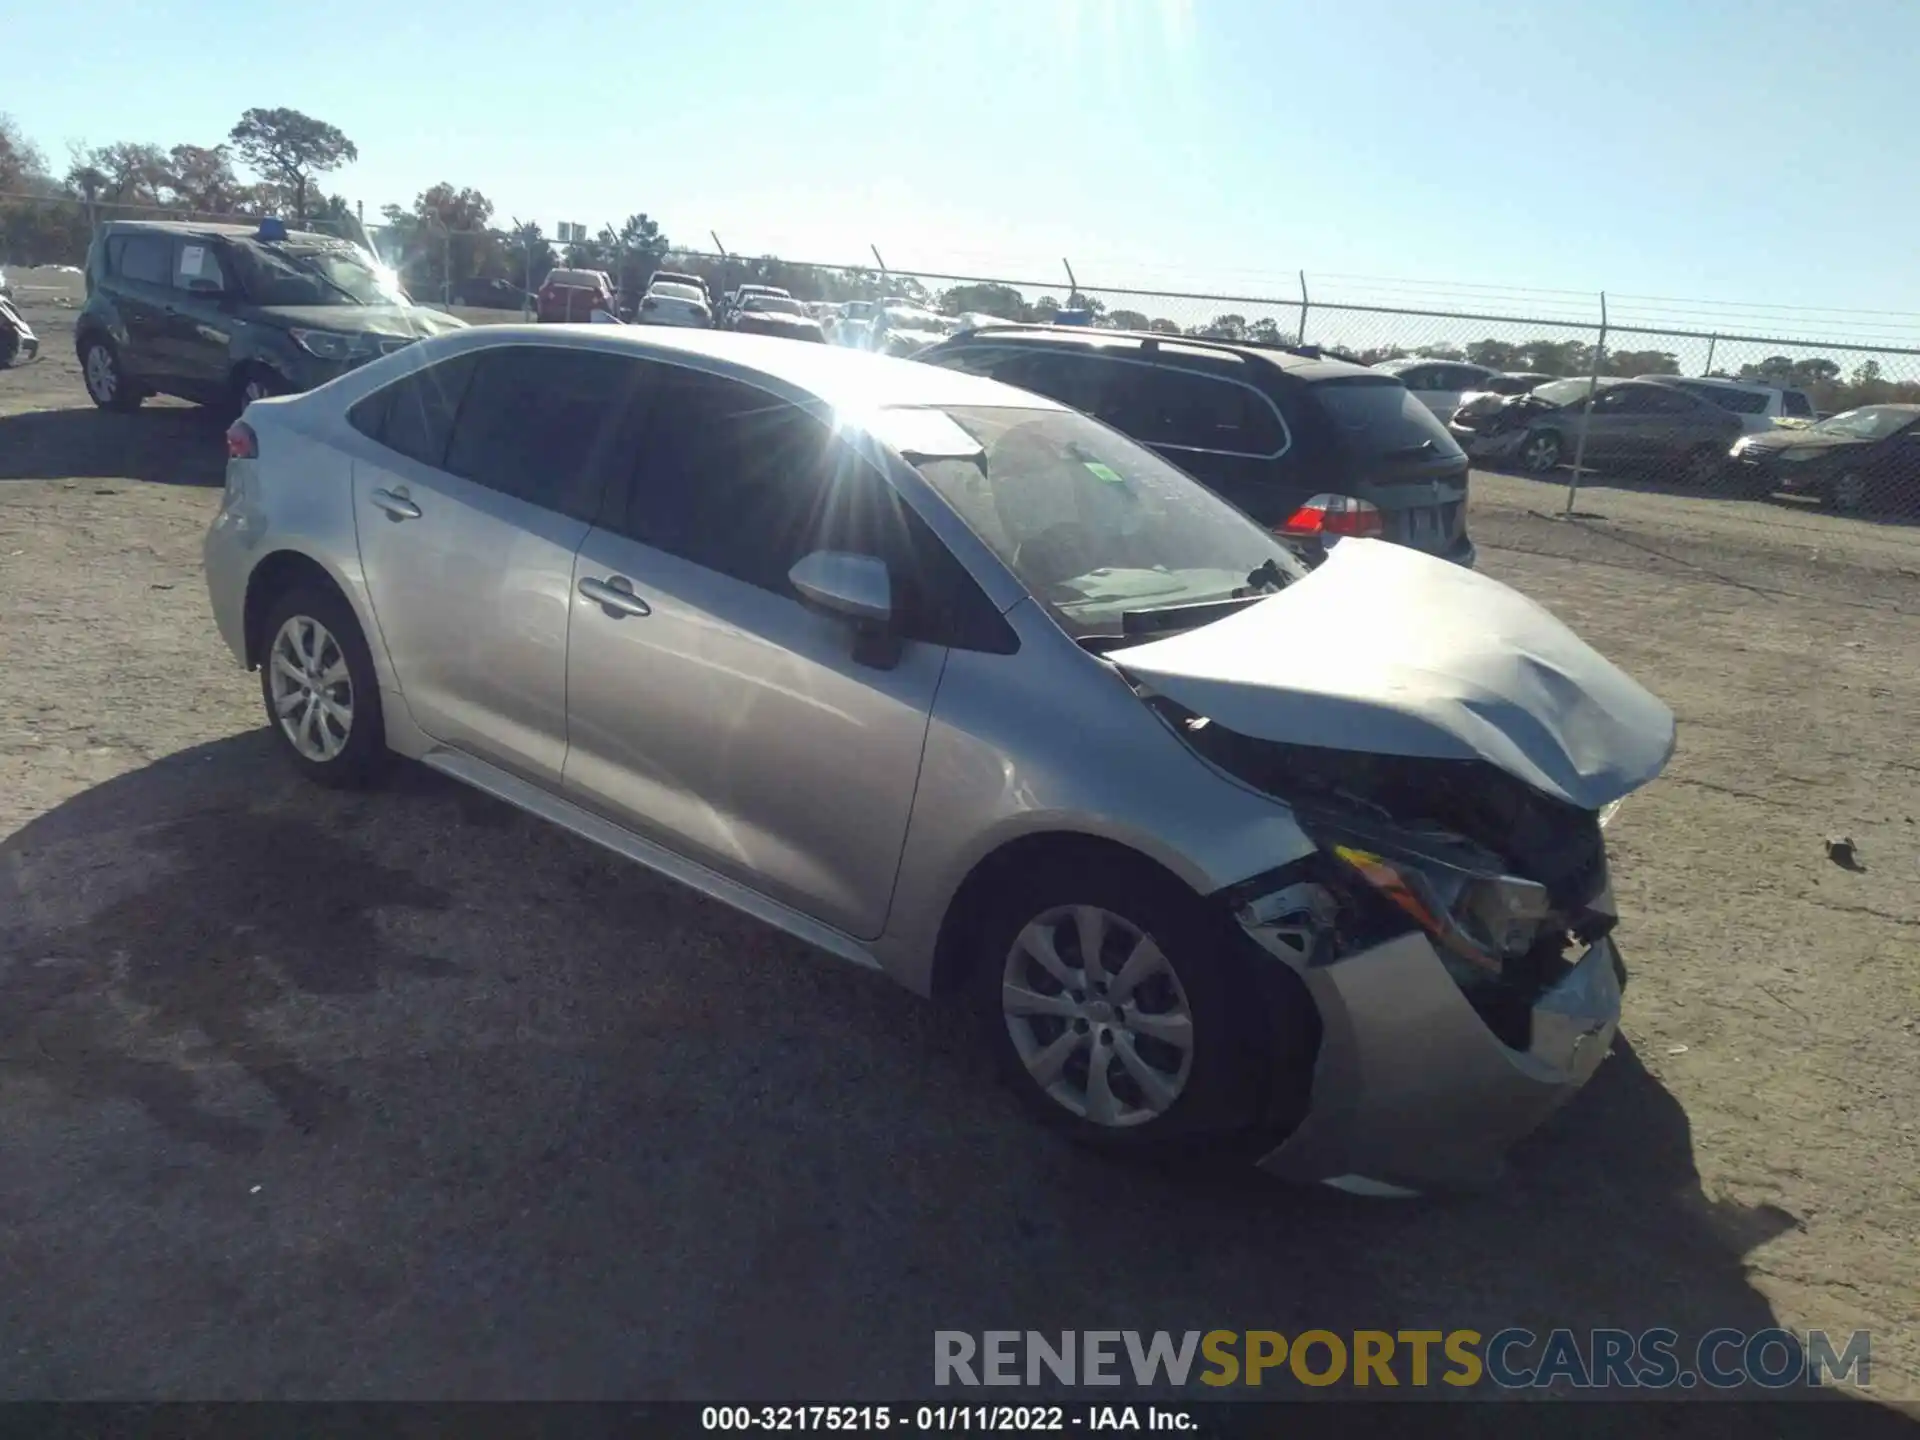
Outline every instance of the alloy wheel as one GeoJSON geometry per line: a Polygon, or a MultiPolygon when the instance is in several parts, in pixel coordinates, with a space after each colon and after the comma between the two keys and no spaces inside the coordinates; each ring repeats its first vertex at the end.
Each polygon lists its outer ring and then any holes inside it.
{"type": "Polygon", "coordinates": [[[1001,990],[1002,1016],[1022,1066],[1045,1094],[1069,1112],[1101,1127],[1124,1128],[1145,1124],[1165,1114],[1183,1093],[1192,1070],[1194,1039],[1191,1006],[1174,966],[1151,937],[1124,917],[1098,906],[1054,906],[1021,928],[1004,962],[1001,990]]]}
{"type": "Polygon", "coordinates": [[[104,345],[96,343],[88,348],[85,360],[85,381],[89,392],[95,400],[103,404],[111,403],[115,399],[118,389],[118,374],[113,355],[104,345]]]}
{"type": "Polygon", "coordinates": [[[270,703],[277,723],[298,754],[311,761],[325,763],[334,760],[345,747],[352,732],[354,709],[353,687],[346,657],[335,637],[320,622],[306,615],[289,616],[275,637],[269,660],[270,703]]]}
{"type": "Polygon", "coordinates": [[[1846,471],[1834,480],[1831,492],[1833,508],[1844,513],[1854,513],[1864,508],[1866,497],[1866,485],[1863,477],[1855,471],[1846,471]]]}
{"type": "Polygon", "coordinates": [[[1558,464],[1560,457],[1560,445],[1557,437],[1550,434],[1538,434],[1528,438],[1522,450],[1522,459],[1527,469],[1537,472],[1551,470],[1558,464]]]}

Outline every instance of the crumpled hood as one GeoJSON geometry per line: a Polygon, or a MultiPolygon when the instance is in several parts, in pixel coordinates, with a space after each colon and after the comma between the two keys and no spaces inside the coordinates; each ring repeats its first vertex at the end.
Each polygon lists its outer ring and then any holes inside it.
{"type": "Polygon", "coordinates": [[[1110,657],[1125,673],[1186,708],[1238,733],[1264,740],[1377,754],[1488,761],[1551,796],[1593,811],[1647,784],[1663,770],[1675,746],[1675,720],[1665,705],[1535,602],[1482,574],[1386,541],[1349,538],[1334,544],[1325,563],[1278,594],[1231,616],[1183,634],[1113,652],[1110,657]]]}
{"type": "Polygon", "coordinates": [[[1872,443],[1859,437],[1832,432],[1817,432],[1789,427],[1775,427],[1748,437],[1740,447],[1742,454],[1776,454],[1786,450],[1823,450],[1838,451],[1872,443]]]}

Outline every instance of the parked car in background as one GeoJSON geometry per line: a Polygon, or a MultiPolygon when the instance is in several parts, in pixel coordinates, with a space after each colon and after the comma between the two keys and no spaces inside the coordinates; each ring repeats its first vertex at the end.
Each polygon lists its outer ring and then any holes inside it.
{"type": "Polygon", "coordinates": [[[1599,380],[1589,415],[1585,404],[1594,382],[1579,378],[1550,382],[1484,411],[1457,414],[1449,429],[1471,459],[1486,461],[1512,461],[1531,473],[1545,473],[1573,460],[1583,424],[1587,430],[1582,462],[1602,467],[1651,469],[1693,483],[1705,483],[1724,467],[1728,448],[1742,432],[1740,416],[1669,384],[1607,377],[1599,380]]]}
{"type": "Polygon", "coordinates": [[[925,308],[908,303],[883,303],[875,311],[869,322],[867,346],[874,351],[903,358],[916,356],[919,352],[947,337],[953,327],[944,318],[925,308]]]}
{"type": "Polygon", "coordinates": [[[635,318],[640,324],[684,326],[698,328],[710,327],[713,323],[713,315],[705,291],[680,281],[656,279],[639,302],[635,318]]]}
{"type": "Polygon", "coordinates": [[[526,307],[528,295],[521,287],[506,279],[473,277],[457,283],[452,298],[454,304],[472,308],[490,308],[520,311],[526,307]]]}
{"type": "Polygon", "coordinates": [[[1475,388],[1462,393],[1460,402],[1453,415],[1463,412],[1475,413],[1496,408],[1503,399],[1528,393],[1540,385],[1552,382],[1559,377],[1537,372],[1503,372],[1488,377],[1475,388]]]}
{"type": "MultiPolygon", "coordinates": [[[[711,317],[717,316],[718,308],[712,290],[705,277],[691,272],[678,272],[667,270],[657,270],[648,277],[645,289],[640,292],[641,299],[658,284],[669,284],[691,288],[695,291],[711,317]]],[[[635,299],[634,314],[638,311],[639,299],[635,299]]]]}
{"type": "Polygon", "coordinates": [[[1676,387],[1739,415],[1746,433],[1764,433],[1780,425],[1792,427],[1811,424],[1816,417],[1810,397],[1803,390],[1709,377],[1695,378],[1664,375],[1645,375],[1637,378],[1676,387]]]}
{"type": "MultiPolygon", "coordinates": [[[[1354,540],[1309,574],[1281,541],[1139,444],[1037,395],[926,365],[719,332],[476,326],[308,396],[255,403],[228,434],[228,482],[202,548],[207,591],[222,643],[258,680],[269,740],[302,778],[327,786],[372,786],[402,754],[922,995],[965,1007],[1021,1101],[1072,1140],[1124,1155],[1240,1154],[1281,1176],[1378,1194],[1494,1181],[1506,1151],[1584,1085],[1612,1048],[1624,980],[1603,830],[1615,804],[1659,775],[1675,744],[1672,712],[1531,600],[1491,579],[1391,545],[1354,540]]],[[[1327,387],[1392,398],[1438,425],[1390,376],[1323,376],[1327,387]]],[[[1223,368],[1284,375],[1285,361],[1207,352],[1223,368]]]]}
{"type": "Polygon", "coordinates": [[[75,318],[74,341],[88,395],[102,409],[131,410],[155,392],[234,410],[256,398],[309,389],[424,337],[465,327],[457,317],[413,304],[371,252],[331,236],[290,230],[270,219],[257,226],[113,220],[98,227],[86,261],[86,303],[75,318]]]}
{"type": "Polygon", "coordinates": [[[829,338],[833,343],[849,346],[864,346],[869,338],[871,320],[877,308],[875,301],[855,300],[839,304],[826,328],[829,338]]]}
{"type": "Polygon", "coordinates": [[[0,297],[13,298],[13,293],[12,285],[4,269],[0,267],[0,297]]]}
{"type": "Polygon", "coordinates": [[[595,309],[617,314],[618,306],[613,280],[605,271],[556,267],[548,275],[537,292],[536,320],[547,323],[587,323],[595,309]]]}
{"type": "Polygon", "coordinates": [[[744,333],[769,335],[817,343],[825,343],[825,334],[819,322],[809,315],[799,302],[787,296],[756,294],[745,297],[729,319],[728,328],[744,333]]]}
{"type": "Polygon", "coordinates": [[[982,374],[1065,403],[1144,443],[1316,560],[1329,542],[1348,536],[1383,538],[1471,566],[1476,554],[1467,528],[1468,461],[1442,424],[1390,374],[1301,351],[1126,332],[1026,325],[1005,325],[956,335],[915,357],[925,363],[982,374]]]}
{"type": "Polygon", "coordinates": [[[1458,409],[1465,394],[1481,388],[1497,373],[1488,367],[1462,362],[1425,359],[1415,357],[1382,362],[1372,367],[1397,377],[1410,392],[1444,422],[1458,409]]]}
{"type": "Polygon", "coordinates": [[[783,288],[756,284],[742,284],[729,294],[721,305],[720,323],[726,326],[747,298],[757,295],[787,299],[793,298],[789,292],[783,288]]]}
{"type": "Polygon", "coordinates": [[[40,354],[40,343],[38,337],[19,310],[11,294],[0,292],[0,370],[17,363],[34,360],[40,354]]]}
{"type": "Polygon", "coordinates": [[[1746,493],[1812,494],[1843,514],[1869,509],[1920,510],[1920,404],[1887,404],[1857,408],[1833,416],[1802,429],[1779,429],[1743,437],[1731,448],[1729,472],[1734,483],[1746,493]]]}

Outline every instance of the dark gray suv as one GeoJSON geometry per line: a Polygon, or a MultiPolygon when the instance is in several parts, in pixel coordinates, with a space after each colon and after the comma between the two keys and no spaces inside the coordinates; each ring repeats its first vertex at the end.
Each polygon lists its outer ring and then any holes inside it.
{"type": "Polygon", "coordinates": [[[76,321],[75,342],[88,394],[102,409],[131,410],[153,392],[234,409],[263,396],[307,390],[419,338],[464,326],[456,318],[415,305],[365,250],[323,234],[290,231],[271,220],[252,225],[119,221],[100,226],[89,252],[86,270],[87,300],[76,321]]]}
{"type": "Polygon", "coordinates": [[[1081,410],[1146,445],[1315,560],[1327,540],[1351,535],[1383,538],[1471,566],[1476,553],[1467,531],[1468,460],[1445,426],[1394,375],[1321,356],[1318,352],[1121,331],[1010,325],[963,333],[916,354],[917,361],[986,375],[1081,410]]]}

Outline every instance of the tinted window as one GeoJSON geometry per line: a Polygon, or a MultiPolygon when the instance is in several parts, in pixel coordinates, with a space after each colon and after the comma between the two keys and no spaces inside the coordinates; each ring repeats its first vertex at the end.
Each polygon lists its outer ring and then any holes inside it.
{"type": "Polygon", "coordinates": [[[799,558],[818,548],[878,556],[887,562],[894,581],[894,602],[907,635],[989,651],[1012,649],[1011,633],[965,569],[874,468],[834,438],[825,424],[778,398],[738,382],[694,371],[670,370],[651,385],[650,421],[626,495],[608,523],[633,539],[775,594],[793,595],[788,573],[799,558]]]}
{"type": "Polygon", "coordinates": [[[172,275],[173,288],[185,291],[203,290],[224,291],[228,282],[216,248],[203,240],[189,238],[181,243],[176,254],[172,275]]]}
{"type": "Polygon", "coordinates": [[[615,450],[630,401],[648,373],[639,361],[609,353],[525,344],[481,351],[447,450],[444,469],[487,487],[557,512],[590,519],[595,515],[607,459],[615,450]]]}
{"type": "Polygon", "coordinates": [[[1181,448],[1270,456],[1282,451],[1287,439],[1272,405],[1252,387],[1228,379],[1170,367],[1144,368],[1132,396],[1138,411],[1114,422],[1117,427],[1149,443],[1181,448]]]}
{"type": "Polygon", "coordinates": [[[1654,413],[1691,413],[1697,408],[1698,402],[1687,394],[1675,389],[1649,387],[1642,395],[1643,408],[1654,413]]]}
{"type": "Polygon", "coordinates": [[[1440,367],[1441,384],[1437,388],[1452,391],[1462,391],[1474,388],[1485,378],[1486,372],[1471,366],[1451,365],[1440,367]]]}
{"type": "Polygon", "coordinates": [[[420,370],[356,404],[349,412],[349,421],[379,443],[422,464],[442,468],[451,431],[474,366],[474,356],[463,355],[420,370]]]}
{"type": "Polygon", "coordinates": [[[1398,371],[1398,377],[1407,390],[1429,391],[1442,388],[1437,367],[1422,365],[1398,371]]]}
{"type": "Polygon", "coordinates": [[[1808,398],[1803,392],[1787,391],[1782,395],[1782,413],[1791,417],[1811,417],[1813,412],[1808,398]]]}
{"type": "Polygon", "coordinates": [[[1602,391],[1595,399],[1593,408],[1596,413],[1613,414],[1638,414],[1651,413],[1654,407],[1648,397],[1648,391],[1654,387],[1620,385],[1602,391]]]}
{"type": "Polygon", "coordinates": [[[1314,383],[1307,392],[1331,422],[1342,446],[1352,454],[1374,457],[1409,451],[1431,443],[1433,455],[1453,456],[1462,453],[1446,427],[1405,385],[1389,379],[1342,378],[1314,383]]]}
{"type": "Polygon", "coordinates": [[[169,286],[173,260],[172,242],[169,237],[155,234],[136,234],[127,237],[120,251],[116,266],[117,273],[126,280],[162,286],[169,286]]]}
{"type": "Polygon", "coordinates": [[[1765,414],[1769,398],[1765,392],[1751,392],[1728,387],[1704,386],[1681,386],[1689,393],[1724,410],[1742,414],[1765,414]]]}
{"type": "Polygon", "coordinates": [[[1114,426],[1129,434],[1139,434],[1142,421],[1138,390],[1141,377],[1149,373],[1147,367],[1068,352],[1031,352],[1014,353],[992,369],[993,378],[1043,395],[1114,426]]]}

